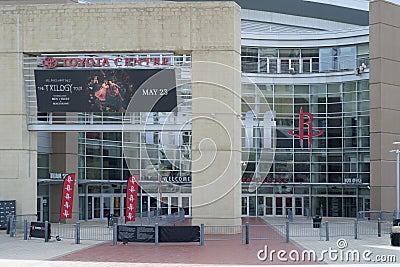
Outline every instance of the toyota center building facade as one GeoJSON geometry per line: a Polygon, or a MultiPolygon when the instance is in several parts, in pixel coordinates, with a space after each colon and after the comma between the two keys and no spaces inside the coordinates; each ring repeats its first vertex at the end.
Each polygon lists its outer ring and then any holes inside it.
{"type": "Polygon", "coordinates": [[[394,73],[400,57],[393,47],[398,37],[400,6],[387,1],[347,1],[345,6],[308,1],[260,1],[219,2],[205,1],[100,3],[96,1],[25,5],[1,5],[3,39],[0,44],[4,64],[1,71],[5,81],[0,118],[2,125],[0,148],[2,163],[0,200],[16,200],[17,214],[38,213],[38,220],[59,221],[62,178],[70,172],[77,176],[73,207],[73,220],[104,220],[111,214],[122,218],[125,213],[126,180],[133,174],[140,179],[136,212],[159,210],[164,214],[176,213],[180,208],[196,223],[239,225],[241,216],[305,216],[356,217],[359,211],[379,210],[392,211],[396,208],[395,156],[389,152],[400,131],[396,99],[400,76],[394,73]]]}

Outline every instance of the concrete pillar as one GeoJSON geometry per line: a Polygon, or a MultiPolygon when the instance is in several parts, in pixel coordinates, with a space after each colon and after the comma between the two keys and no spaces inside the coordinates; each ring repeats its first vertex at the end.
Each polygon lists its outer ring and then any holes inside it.
{"type": "Polygon", "coordinates": [[[241,89],[240,54],[236,51],[217,52],[213,51],[194,51],[192,55],[192,78],[193,82],[192,89],[192,108],[193,112],[192,133],[192,217],[193,225],[241,225],[241,123],[240,119],[241,107],[240,95],[241,89]]]}
{"type": "MultiPolygon", "coordinates": [[[[78,174],[78,133],[71,132],[65,133],[53,133],[52,136],[53,152],[51,156],[51,172],[62,173],[76,173],[76,183],[74,189],[73,212],[72,219],[67,219],[67,223],[75,223],[79,218],[78,209],[79,211],[79,204],[78,185],[77,180],[79,179],[78,174]]],[[[50,222],[58,222],[60,214],[62,190],[63,188],[63,180],[58,184],[50,185],[49,198],[50,196],[50,222]]]]}

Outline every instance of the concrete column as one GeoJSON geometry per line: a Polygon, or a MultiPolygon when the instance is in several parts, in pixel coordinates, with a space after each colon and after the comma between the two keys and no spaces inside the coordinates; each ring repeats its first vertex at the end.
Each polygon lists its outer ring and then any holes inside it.
{"type": "Polygon", "coordinates": [[[192,107],[193,111],[192,134],[192,219],[194,225],[241,225],[241,123],[240,119],[241,105],[240,97],[241,89],[240,54],[236,51],[194,51],[192,55],[193,64],[192,77],[193,82],[192,89],[192,107]]]}
{"type": "Polygon", "coordinates": [[[396,154],[388,152],[399,147],[392,144],[395,141],[400,141],[400,124],[397,122],[400,115],[400,107],[398,99],[400,99],[400,78],[398,74],[400,67],[400,53],[398,47],[400,40],[400,6],[386,1],[378,0],[370,2],[370,115],[371,177],[371,210],[378,210],[393,211],[396,207],[396,154]]]}
{"type": "MultiPolygon", "coordinates": [[[[53,152],[51,158],[51,172],[64,173],[76,173],[76,183],[74,189],[73,212],[72,219],[66,221],[69,223],[75,223],[79,218],[78,209],[79,211],[79,200],[77,179],[79,179],[78,174],[78,133],[69,132],[65,133],[53,133],[52,136],[53,152]]],[[[63,187],[62,180],[59,184],[54,184],[50,186],[50,193],[49,191],[51,207],[50,208],[50,222],[58,222],[60,213],[62,191],[63,187]]]]}
{"type": "Polygon", "coordinates": [[[36,133],[31,133],[27,131],[26,116],[26,107],[22,68],[23,50],[19,37],[20,23],[20,16],[10,13],[9,15],[0,17],[0,24],[5,26],[0,29],[2,36],[9,36],[0,42],[0,58],[2,63],[0,66],[0,72],[3,79],[2,93],[0,99],[0,159],[1,164],[0,179],[0,200],[16,200],[16,214],[36,214],[36,178],[37,142],[36,133]]]}

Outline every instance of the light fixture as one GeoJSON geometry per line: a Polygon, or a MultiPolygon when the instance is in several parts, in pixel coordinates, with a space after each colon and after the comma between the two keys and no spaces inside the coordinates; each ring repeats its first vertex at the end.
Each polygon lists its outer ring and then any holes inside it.
{"type": "MultiPolygon", "coordinates": [[[[400,174],[399,170],[400,158],[400,150],[398,149],[393,149],[395,150],[390,150],[390,152],[395,153],[396,153],[396,214],[395,218],[398,219],[399,219],[399,211],[400,193],[400,174]]],[[[392,143],[395,145],[400,145],[400,142],[398,141],[392,143]]]]}

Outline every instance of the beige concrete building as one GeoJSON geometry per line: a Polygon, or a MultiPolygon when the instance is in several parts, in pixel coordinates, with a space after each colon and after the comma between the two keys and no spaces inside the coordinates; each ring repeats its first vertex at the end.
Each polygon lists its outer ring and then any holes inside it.
{"type": "MultiPolygon", "coordinates": [[[[225,85],[229,89],[223,91],[214,86],[203,84],[193,85],[193,95],[197,97],[210,97],[222,100],[229,104],[230,112],[218,108],[217,104],[193,103],[193,114],[210,114],[211,110],[217,117],[222,116],[234,144],[240,144],[240,131],[237,116],[240,112],[240,7],[233,2],[193,3],[165,3],[152,3],[83,5],[72,4],[32,5],[6,5],[1,7],[2,35],[9,38],[3,38],[0,46],[3,65],[1,72],[7,83],[10,90],[1,100],[0,121],[8,127],[2,127],[0,150],[2,162],[0,199],[17,199],[17,214],[28,214],[37,213],[36,199],[37,175],[36,171],[37,145],[37,133],[28,129],[30,110],[27,110],[27,99],[24,90],[24,74],[23,67],[25,55],[39,55],[47,53],[86,53],[90,54],[103,53],[189,53],[195,61],[219,63],[231,68],[229,72],[219,73],[219,69],[211,69],[205,64],[195,65],[192,70],[192,76],[200,81],[206,81],[211,79],[213,83],[225,85]]],[[[212,222],[208,218],[216,219],[221,218],[226,224],[238,224],[240,217],[240,183],[232,184],[232,176],[240,181],[240,150],[237,145],[233,151],[223,142],[216,142],[213,148],[217,158],[223,158],[229,153],[229,172],[220,171],[219,180],[223,182],[218,187],[206,188],[207,192],[211,192],[217,200],[210,202],[206,200],[207,194],[193,190],[193,217],[199,221],[212,222]],[[237,203],[228,209],[214,208],[214,206],[225,207],[224,203],[237,203]]],[[[52,135],[52,155],[50,172],[78,173],[77,135],[59,132],[52,135]]],[[[193,154],[197,154],[200,148],[199,144],[207,132],[212,134],[207,138],[217,138],[212,135],[218,125],[210,121],[207,128],[201,127],[194,120],[192,128],[199,128],[193,135],[193,154]]],[[[204,177],[212,177],[211,173],[226,167],[214,163],[210,169],[193,173],[193,188],[208,182],[204,177]]],[[[56,199],[60,197],[60,185],[53,185],[50,189],[50,219],[56,222],[59,209],[56,199]]],[[[194,170],[208,159],[203,156],[193,163],[194,170]]],[[[63,126],[65,131],[72,131],[67,122],[63,126]]],[[[78,205],[73,208],[77,214],[78,205]]]]}

